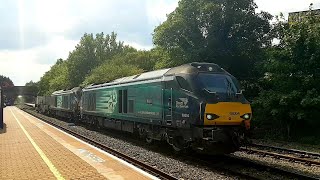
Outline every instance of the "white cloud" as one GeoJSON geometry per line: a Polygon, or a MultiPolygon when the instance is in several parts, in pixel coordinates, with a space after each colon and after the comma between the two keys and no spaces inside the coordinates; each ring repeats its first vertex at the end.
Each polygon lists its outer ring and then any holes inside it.
{"type": "Polygon", "coordinates": [[[69,52],[73,50],[80,38],[85,32],[90,33],[105,32],[105,34],[109,33],[114,30],[117,33],[120,40],[138,49],[142,49],[147,50],[152,48],[152,32],[154,27],[158,25],[166,19],[166,15],[173,11],[177,5],[178,0],[141,0],[137,1],[117,0],[57,0],[53,1],[33,0],[13,0],[11,1],[5,1],[0,7],[0,19],[2,23],[0,25],[0,39],[2,43],[0,45],[0,74],[7,76],[12,79],[15,85],[22,85],[31,80],[38,81],[43,74],[55,63],[58,58],[66,59],[69,52]]]}
{"type": "Polygon", "coordinates": [[[63,36],[54,36],[49,43],[42,47],[38,47],[33,49],[28,50],[36,53],[37,57],[34,62],[34,63],[45,64],[51,64],[55,62],[58,58],[66,59],[67,58],[70,51],[74,50],[76,45],[78,42],[79,41],[65,39],[63,36]]]}
{"type": "Polygon", "coordinates": [[[21,51],[17,52],[13,51],[6,51],[4,52],[0,52],[0,70],[2,75],[7,76],[13,81],[15,85],[23,85],[30,80],[37,81],[45,71],[49,70],[50,66],[51,65],[39,64],[31,62],[36,58],[36,57],[34,52],[30,51],[21,51]]]}
{"type": "Polygon", "coordinates": [[[139,50],[149,50],[154,46],[150,45],[148,46],[142,45],[140,44],[135,42],[131,42],[125,41],[124,44],[129,45],[139,50]]]}
{"type": "Polygon", "coordinates": [[[273,15],[278,15],[282,12],[284,15],[286,19],[287,17],[289,12],[301,11],[308,10],[310,3],[314,3],[313,4],[314,9],[319,9],[320,7],[320,0],[274,0],[255,0],[256,4],[258,5],[259,11],[261,10],[266,11],[272,14],[273,15]]]}
{"type": "Polygon", "coordinates": [[[152,26],[157,26],[162,22],[166,20],[166,15],[170,14],[171,12],[175,10],[175,9],[178,5],[178,0],[162,0],[158,1],[150,0],[146,2],[146,7],[148,19],[150,24],[154,25],[152,26]]]}
{"type": "Polygon", "coordinates": [[[31,21],[36,23],[35,24],[44,32],[49,33],[62,33],[72,28],[76,22],[76,20],[74,16],[70,16],[68,11],[69,5],[68,6],[68,1],[63,0],[47,1],[40,0],[36,0],[34,4],[35,6],[35,12],[32,13],[35,15],[35,19],[31,21]]]}
{"type": "MultiPolygon", "coordinates": [[[[54,36],[51,40],[47,45],[41,47],[37,47],[23,50],[4,50],[0,51],[0,69],[1,75],[7,76],[13,81],[15,85],[23,86],[27,82],[31,80],[35,82],[40,80],[40,78],[46,71],[50,70],[50,68],[53,64],[59,58],[66,59],[70,51],[74,50],[75,47],[78,41],[68,40],[61,36],[54,36]]],[[[141,50],[148,50],[152,48],[152,45],[146,46],[140,44],[136,42],[130,42],[126,41],[125,44],[127,44],[141,50]]]]}
{"type": "Polygon", "coordinates": [[[22,50],[4,50],[0,51],[0,69],[1,75],[7,76],[13,81],[15,85],[23,85],[31,80],[34,81],[38,81],[43,74],[50,69],[50,66],[59,58],[67,58],[69,52],[73,49],[77,42],[75,41],[67,40],[59,36],[55,36],[46,46],[22,50]]]}

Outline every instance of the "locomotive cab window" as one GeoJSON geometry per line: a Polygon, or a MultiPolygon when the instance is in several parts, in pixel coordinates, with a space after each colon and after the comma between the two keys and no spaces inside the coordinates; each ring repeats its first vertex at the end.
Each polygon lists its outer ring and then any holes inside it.
{"type": "Polygon", "coordinates": [[[185,90],[192,92],[191,88],[189,84],[186,79],[180,76],[177,76],[176,78],[180,87],[185,90]]]}
{"type": "Polygon", "coordinates": [[[230,93],[234,94],[239,91],[239,88],[232,78],[230,76],[223,74],[214,74],[200,73],[198,76],[198,78],[200,82],[200,88],[210,92],[221,93],[230,93]]]}

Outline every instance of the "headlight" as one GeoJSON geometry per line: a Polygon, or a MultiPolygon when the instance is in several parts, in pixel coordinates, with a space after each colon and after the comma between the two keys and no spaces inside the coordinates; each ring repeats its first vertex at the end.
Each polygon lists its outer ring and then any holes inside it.
{"type": "Polygon", "coordinates": [[[247,113],[243,115],[240,117],[246,120],[249,120],[251,117],[251,113],[247,113]]]}
{"type": "Polygon", "coordinates": [[[206,114],[206,118],[209,120],[213,120],[219,118],[219,116],[215,114],[206,114]]]}

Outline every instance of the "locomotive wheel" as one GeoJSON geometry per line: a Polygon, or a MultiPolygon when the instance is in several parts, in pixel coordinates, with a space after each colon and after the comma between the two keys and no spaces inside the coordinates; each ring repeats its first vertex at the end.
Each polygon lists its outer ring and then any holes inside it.
{"type": "Polygon", "coordinates": [[[93,130],[97,128],[96,118],[95,120],[92,116],[89,120],[88,118],[88,124],[90,129],[94,129],[93,130]]]}
{"type": "Polygon", "coordinates": [[[183,138],[179,136],[175,137],[174,137],[173,141],[172,146],[175,152],[180,152],[185,149],[184,146],[185,145],[184,142],[183,138]]]}
{"type": "Polygon", "coordinates": [[[92,124],[93,128],[96,129],[100,129],[99,121],[97,119],[93,119],[92,124]]]}
{"type": "Polygon", "coordinates": [[[145,139],[148,144],[152,144],[154,141],[150,136],[150,134],[149,136],[147,132],[145,139]]]}
{"type": "Polygon", "coordinates": [[[139,135],[141,139],[145,139],[145,140],[148,144],[152,144],[153,142],[153,140],[150,136],[147,131],[144,130],[146,129],[139,129],[139,135]]]}
{"type": "Polygon", "coordinates": [[[98,130],[99,128],[99,130],[103,128],[102,124],[101,126],[99,120],[96,120],[96,126],[98,130]]]}
{"type": "Polygon", "coordinates": [[[139,129],[138,133],[139,131],[139,136],[142,140],[145,136],[145,134],[144,129],[139,129]]]}
{"type": "Polygon", "coordinates": [[[172,144],[172,148],[173,148],[175,152],[181,152],[182,150],[182,149],[174,144],[172,144]]]}

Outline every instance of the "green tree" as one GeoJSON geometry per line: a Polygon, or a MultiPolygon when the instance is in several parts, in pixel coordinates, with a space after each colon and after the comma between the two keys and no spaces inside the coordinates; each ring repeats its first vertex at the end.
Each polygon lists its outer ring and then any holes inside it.
{"type": "Polygon", "coordinates": [[[145,50],[140,51],[130,52],[123,54],[122,54],[115,59],[123,64],[130,64],[135,66],[146,71],[150,71],[161,68],[165,68],[167,64],[163,64],[166,62],[169,62],[170,60],[166,51],[162,50],[159,48],[155,48],[147,51],[145,50]]]}
{"type": "Polygon", "coordinates": [[[71,87],[70,84],[70,80],[69,82],[68,75],[69,75],[68,70],[67,61],[60,59],[58,59],[56,63],[52,66],[50,70],[43,75],[40,80],[37,84],[38,84],[39,91],[39,95],[48,95],[57,90],[63,89],[67,89],[71,87]]]}
{"type": "Polygon", "coordinates": [[[92,34],[84,34],[79,43],[76,47],[76,49],[72,51],[69,55],[68,60],[68,68],[69,74],[68,78],[70,82],[71,87],[77,86],[83,82],[86,76],[88,76],[92,70],[101,64],[110,59],[114,56],[122,53],[125,51],[134,51],[134,49],[128,46],[123,45],[123,42],[119,41],[117,43],[117,34],[113,32],[109,35],[104,36],[104,33],[98,33],[95,38],[92,34]]]}
{"type": "MultiPolygon", "coordinates": [[[[137,50],[129,46],[124,45],[123,42],[117,41],[117,34],[113,32],[109,35],[104,35],[104,33],[98,33],[94,38],[93,34],[84,34],[79,43],[73,51],[69,53],[67,60],[58,59],[55,65],[52,66],[50,70],[43,75],[38,83],[39,91],[40,95],[50,94],[56,90],[65,89],[69,89],[78,86],[83,83],[86,77],[92,74],[92,70],[112,60],[116,56],[123,56],[129,53],[135,54],[137,50]]],[[[144,56],[146,55],[142,55],[138,54],[132,56],[128,56],[123,64],[129,63],[130,57],[135,57],[131,60],[133,64],[134,63],[138,63],[139,59],[142,59],[140,64],[147,68],[151,68],[152,65],[147,65],[144,56]]]]}
{"type": "MultiPolygon", "coordinates": [[[[165,56],[166,58],[166,53],[163,51],[161,51],[157,48],[147,51],[134,51],[130,50],[124,53],[119,54],[114,56],[110,59],[106,61],[100,66],[99,66],[92,71],[89,76],[87,76],[85,80],[82,84],[83,86],[94,83],[102,83],[114,80],[114,79],[132,75],[137,74],[148,71],[151,71],[155,69],[158,62],[163,62],[165,56]]],[[[163,68],[162,66],[158,68],[163,68]]]]}
{"type": "Polygon", "coordinates": [[[97,66],[98,64],[98,59],[97,59],[95,54],[96,44],[94,39],[93,34],[84,34],[84,35],[81,39],[79,44],[77,45],[75,50],[74,50],[69,54],[68,61],[69,75],[68,77],[71,83],[71,86],[76,86],[80,84],[84,79],[87,74],[90,73],[91,69],[97,66]]]}
{"type": "Polygon", "coordinates": [[[150,53],[151,51],[153,57],[156,59],[154,67],[154,69],[161,69],[166,68],[173,67],[172,61],[173,62],[178,62],[175,60],[173,60],[169,53],[165,49],[158,46],[150,50],[150,53]]]}
{"type": "Polygon", "coordinates": [[[52,69],[53,73],[49,83],[50,91],[50,92],[62,89],[69,89],[73,87],[70,84],[68,68],[68,63],[67,61],[63,61],[63,62],[58,64],[58,65],[53,68],[52,69]]]}
{"type": "Polygon", "coordinates": [[[117,60],[120,61],[124,64],[129,64],[144,70],[145,71],[152,71],[154,68],[155,64],[157,60],[155,56],[150,52],[152,51],[138,51],[136,52],[128,53],[117,60]]]}
{"type": "Polygon", "coordinates": [[[261,60],[263,56],[262,48],[270,45],[271,41],[268,35],[270,28],[269,20],[273,17],[268,13],[264,12],[258,13],[255,12],[257,7],[253,0],[181,0],[178,7],[173,12],[169,14],[167,20],[155,29],[153,40],[155,44],[167,50],[174,61],[169,64],[171,66],[194,61],[211,62],[219,64],[239,78],[245,78],[250,76],[255,62],[261,60]]]}
{"type": "MultiPolygon", "coordinates": [[[[270,49],[269,52],[270,59],[264,63],[265,76],[260,83],[264,90],[260,94],[260,95],[254,102],[254,109],[257,116],[256,120],[263,125],[268,124],[279,132],[286,135],[287,138],[300,138],[303,136],[313,136],[320,135],[317,131],[320,124],[317,120],[320,115],[320,27],[320,22],[311,11],[310,11],[303,21],[295,23],[290,26],[281,21],[276,24],[280,37],[280,44],[270,49]]],[[[270,132],[276,132],[272,128],[270,132]]]]}
{"type": "MultiPolygon", "coordinates": [[[[14,85],[11,79],[8,77],[1,75],[0,76],[0,87],[3,88],[13,87],[14,85]]],[[[13,99],[13,97],[7,97],[5,94],[4,96],[4,101],[7,102],[9,100],[13,99]]],[[[12,101],[13,103],[13,100],[12,101]]]]}
{"type": "Polygon", "coordinates": [[[90,75],[86,77],[85,81],[81,84],[84,86],[95,83],[95,84],[108,82],[116,79],[119,78],[136,74],[139,74],[143,72],[143,70],[129,63],[122,63],[123,59],[120,59],[124,57],[116,57],[110,62],[106,62],[100,66],[94,69],[90,75]]]}
{"type": "Polygon", "coordinates": [[[26,83],[25,86],[25,87],[29,89],[29,91],[32,91],[38,93],[39,89],[38,83],[37,82],[33,82],[31,79],[31,81],[26,83]]]}
{"type": "Polygon", "coordinates": [[[3,87],[13,87],[14,85],[11,79],[8,77],[1,75],[0,76],[0,86],[3,87]]]}
{"type": "MultiPolygon", "coordinates": [[[[26,91],[36,95],[39,93],[39,87],[37,82],[29,81],[31,82],[27,82],[25,85],[25,88],[24,88],[26,91]]],[[[29,95],[25,94],[27,95],[23,96],[24,102],[31,103],[35,103],[36,99],[36,97],[34,96],[29,95]]],[[[17,99],[16,100],[20,101],[18,100],[22,100],[19,98],[17,99]]]]}

